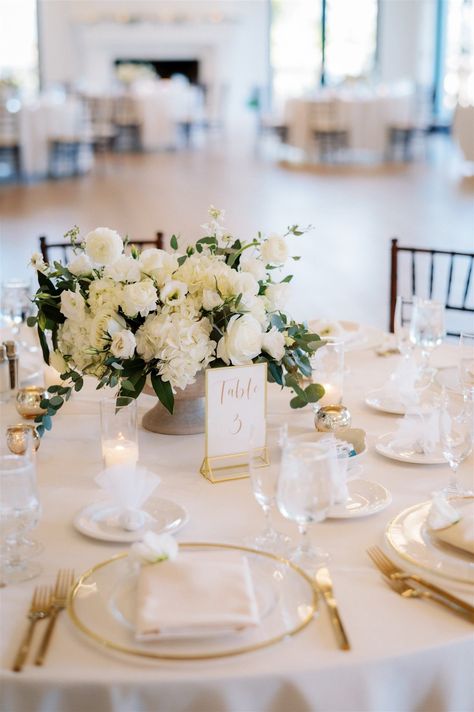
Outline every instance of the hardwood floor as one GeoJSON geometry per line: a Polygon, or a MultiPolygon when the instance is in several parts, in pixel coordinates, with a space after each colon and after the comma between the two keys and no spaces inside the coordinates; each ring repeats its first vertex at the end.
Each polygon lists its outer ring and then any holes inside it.
{"type": "Polygon", "coordinates": [[[251,141],[215,139],[203,147],[175,153],[147,155],[113,155],[100,162],[89,176],[59,181],[46,181],[30,185],[12,185],[0,187],[2,279],[26,275],[29,254],[37,248],[37,236],[42,233],[56,239],[75,223],[85,232],[99,225],[111,226],[135,239],[151,238],[158,228],[169,237],[175,231],[185,242],[199,238],[209,203],[226,209],[229,228],[248,239],[258,230],[282,232],[288,224],[314,225],[312,232],[293,241],[292,251],[303,258],[289,265],[295,276],[291,307],[296,317],[307,318],[318,315],[351,319],[386,327],[388,313],[389,239],[397,235],[402,243],[458,249],[473,249],[474,229],[474,179],[462,178],[453,149],[443,143],[430,163],[358,167],[333,167],[305,170],[280,165],[269,157],[256,158],[251,141]]]}

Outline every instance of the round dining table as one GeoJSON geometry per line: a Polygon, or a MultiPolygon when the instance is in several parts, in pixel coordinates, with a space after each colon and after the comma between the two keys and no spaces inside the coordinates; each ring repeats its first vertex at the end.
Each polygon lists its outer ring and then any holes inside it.
{"type": "MultiPolygon", "coordinates": [[[[94,479],[101,470],[99,401],[104,391],[96,391],[92,381],[73,397],[55,417],[52,431],[45,434],[37,455],[37,475],[43,514],[33,536],[45,546],[37,560],[44,570],[36,580],[1,588],[1,709],[5,712],[245,712],[371,711],[376,712],[466,712],[474,707],[474,638],[470,623],[429,601],[405,598],[392,591],[368,558],[367,548],[376,544],[391,552],[383,537],[388,523],[405,508],[427,500],[448,482],[448,465],[413,465],[385,458],[374,450],[377,438],[397,427],[397,416],[373,411],[364,403],[367,392],[382,385],[398,363],[398,354],[382,358],[372,348],[346,353],[344,402],[351,412],[353,425],[366,431],[367,446],[361,477],[383,484],[393,496],[385,510],[362,518],[328,519],[311,526],[311,539],[330,554],[329,566],[339,609],[352,647],[347,652],[338,648],[326,608],[321,602],[316,616],[304,630],[267,648],[223,659],[188,661],[146,660],[105,649],[78,630],[66,611],[60,614],[45,664],[38,668],[29,660],[20,674],[10,671],[14,655],[26,627],[26,615],[35,585],[53,584],[58,568],[74,568],[76,576],[128,547],[88,538],[73,528],[75,512],[96,499],[99,491],[94,479]]],[[[263,514],[254,498],[249,479],[213,484],[198,473],[204,453],[204,435],[170,436],[155,434],[139,428],[140,463],[161,477],[157,493],[185,507],[190,519],[177,534],[179,542],[210,542],[240,544],[263,529],[263,514]]],[[[290,410],[290,393],[273,384],[269,386],[267,416],[271,468],[279,468],[277,437],[280,426],[287,422],[291,434],[314,434],[314,417],[311,409],[290,410]]],[[[456,347],[443,344],[431,358],[435,366],[456,364],[456,347]]],[[[274,525],[297,542],[297,526],[274,513],[274,525]]],[[[1,410],[1,429],[19,419],[12,401],[1,410]]],[[[472,602],[469,588],[438,577],[444,587],[472,602]]],[[[470,478],[473,468],[472,456],[461,465],[461,477],[470,478]]],[[[155,402],[144,394],[139,399],[140,416],[155,402]]]]}

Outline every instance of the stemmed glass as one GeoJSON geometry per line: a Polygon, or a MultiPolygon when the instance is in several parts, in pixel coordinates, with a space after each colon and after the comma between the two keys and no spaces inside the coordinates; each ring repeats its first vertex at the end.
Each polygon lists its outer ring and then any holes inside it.
{"type": "Polygon", "coordinates": [[[464,398],[468,400],[474,401],[474,333],[465,332],[461,332],[459,347],[459,362],[458,366],[459,374],[459,378],[464,398]]]}
{"type": "Polygon", "coordinates": [[[459,466],[472,452],[474,431],[474,404],[468,401],[462,400],[454,395],[443,391],[440,412],[440,439],[442,452],[450,467],[450,477],[448,485],[443,492],[449,495],[464,496],[473,494],[472,490],[466,490],[460,485],[457,473],[459,466]]]}
{"type": "Polygon", "coordinates": [[[24,544],[22,538],[24,534],[34,528],[38,522],[40,514],[40,505],[36,485],[35,460],[27,456],[13,455],[1,455],[0,460],[0,531],[1,551],[0,555],[1,583],[19,583],[30,579],[38,575],[41,571],[41,567],[36,563],[24,558],[24,544]]]}
{"type": "Polygon", "coordinates": [[[331,502],[334,473],[337,466],[336,453],[334,444],[327,442],[299,442],[295,440],[288,440],[283,451],[277,494],[277,502],[279,510],[284,517],[296,523],[301,535],[301,543],[291,557],[292,561],[305,570],[313,572],[327,562],[328,554],[312,545],[308,535],[308,528],[312,523],[324,520],[331,502]]]}
{"type": "Polygon", "coordinates": [[[19,280],[11,280],[3,285],[2,290],[2,313],[5,319],[9,324],[14,335],[18,335],[20,331],[20,326],[25,322],[27,317],[31,310],[31,302],[29,293],[30,289],[28,284],[19,280]]]}
{"type": "Polygon", "coordinates": [[[445,334],[444,317],[444,307],[441,303],[430,300],[422,299],[414,297],[413,304],[413,309],[410,327],[410,338],[413,344],[417,345],[421,348],[422,362],[422,371],[425,376],[432,376],[433,372],[429,367],[429,362],[430,356],[434,349],[442,343],[445,334]]]}
{"type": "Polygon", "coordinates": [[[396,341],[398,349],[404,358],[408,359],[413,355],[414,345],[410,337],[410,330],[411,318],[413,307],[413,299],[397,295],[394,319],[394,329],[396,341]]]}
{"type": "Polygon", "coordinates": [[[291,539],[275,529],[272,520],[272,512],[275,506],[278,477],[278,469],[264,464],[262,448],[250,448],[249,453],[249,472],[252,489],[255,499],[262,509],[265,517],[265,527],[263,531],[248,543],[256,548],[284,555],[291,539]]]}

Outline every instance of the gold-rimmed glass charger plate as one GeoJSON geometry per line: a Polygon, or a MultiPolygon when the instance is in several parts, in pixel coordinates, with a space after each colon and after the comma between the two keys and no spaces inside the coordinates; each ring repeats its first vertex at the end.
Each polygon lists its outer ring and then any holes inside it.
{"type": "MultiPolygon", "coordinates": [[[[403,511],[390,522],[386,530],[386,537],[389,543],[401,557],[413,564],[440,576],[462,583],[474,584],[474,557],[468,553],[442,542],[428,529],[427,518],[431,505],[431,501],[425,501],[403,511]]],[[[474,498],[466,497],[458,501],[461,503],[470,501],[474,498]]],[[[452,502],[456,507],[456,499],[452,502]]]]}
{"type": "Polygon", "coordinates": [[[272,645],[303,630],[313,618],[317,604],[317,593],[311,578],[304,572],[292,563],[271,554],[244,547],[211,543],[180,543],[180,549],[192,552],[219,550],[240,551],[248,559],[261,622],[257,627],[220,635],[147,641],[143,642],[135,640],[134,618],[138,572],[131,565],[126,552],[98,564],[81,575],[74,587],[68,605],[68,612],[74,624],[86,635],[97,643],[109,649],[144,658],[167,660],[194,660],[226,657],[256,650],[272,645]]]}

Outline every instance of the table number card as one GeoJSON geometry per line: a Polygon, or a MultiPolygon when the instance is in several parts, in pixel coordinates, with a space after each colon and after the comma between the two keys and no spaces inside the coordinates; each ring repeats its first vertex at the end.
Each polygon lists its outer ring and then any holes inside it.
{"type": "Polygon", "coordinates": [[[266,406],[267,366],[265,362],[248,366],[207,369],[206,374],[206,415],[205,456],[201,469],[203,475],[213,482],[248,477],[248,449],[251,440],[252,447],[261,451],[262,466],[268,464],[266,441],[266,406]]]}

